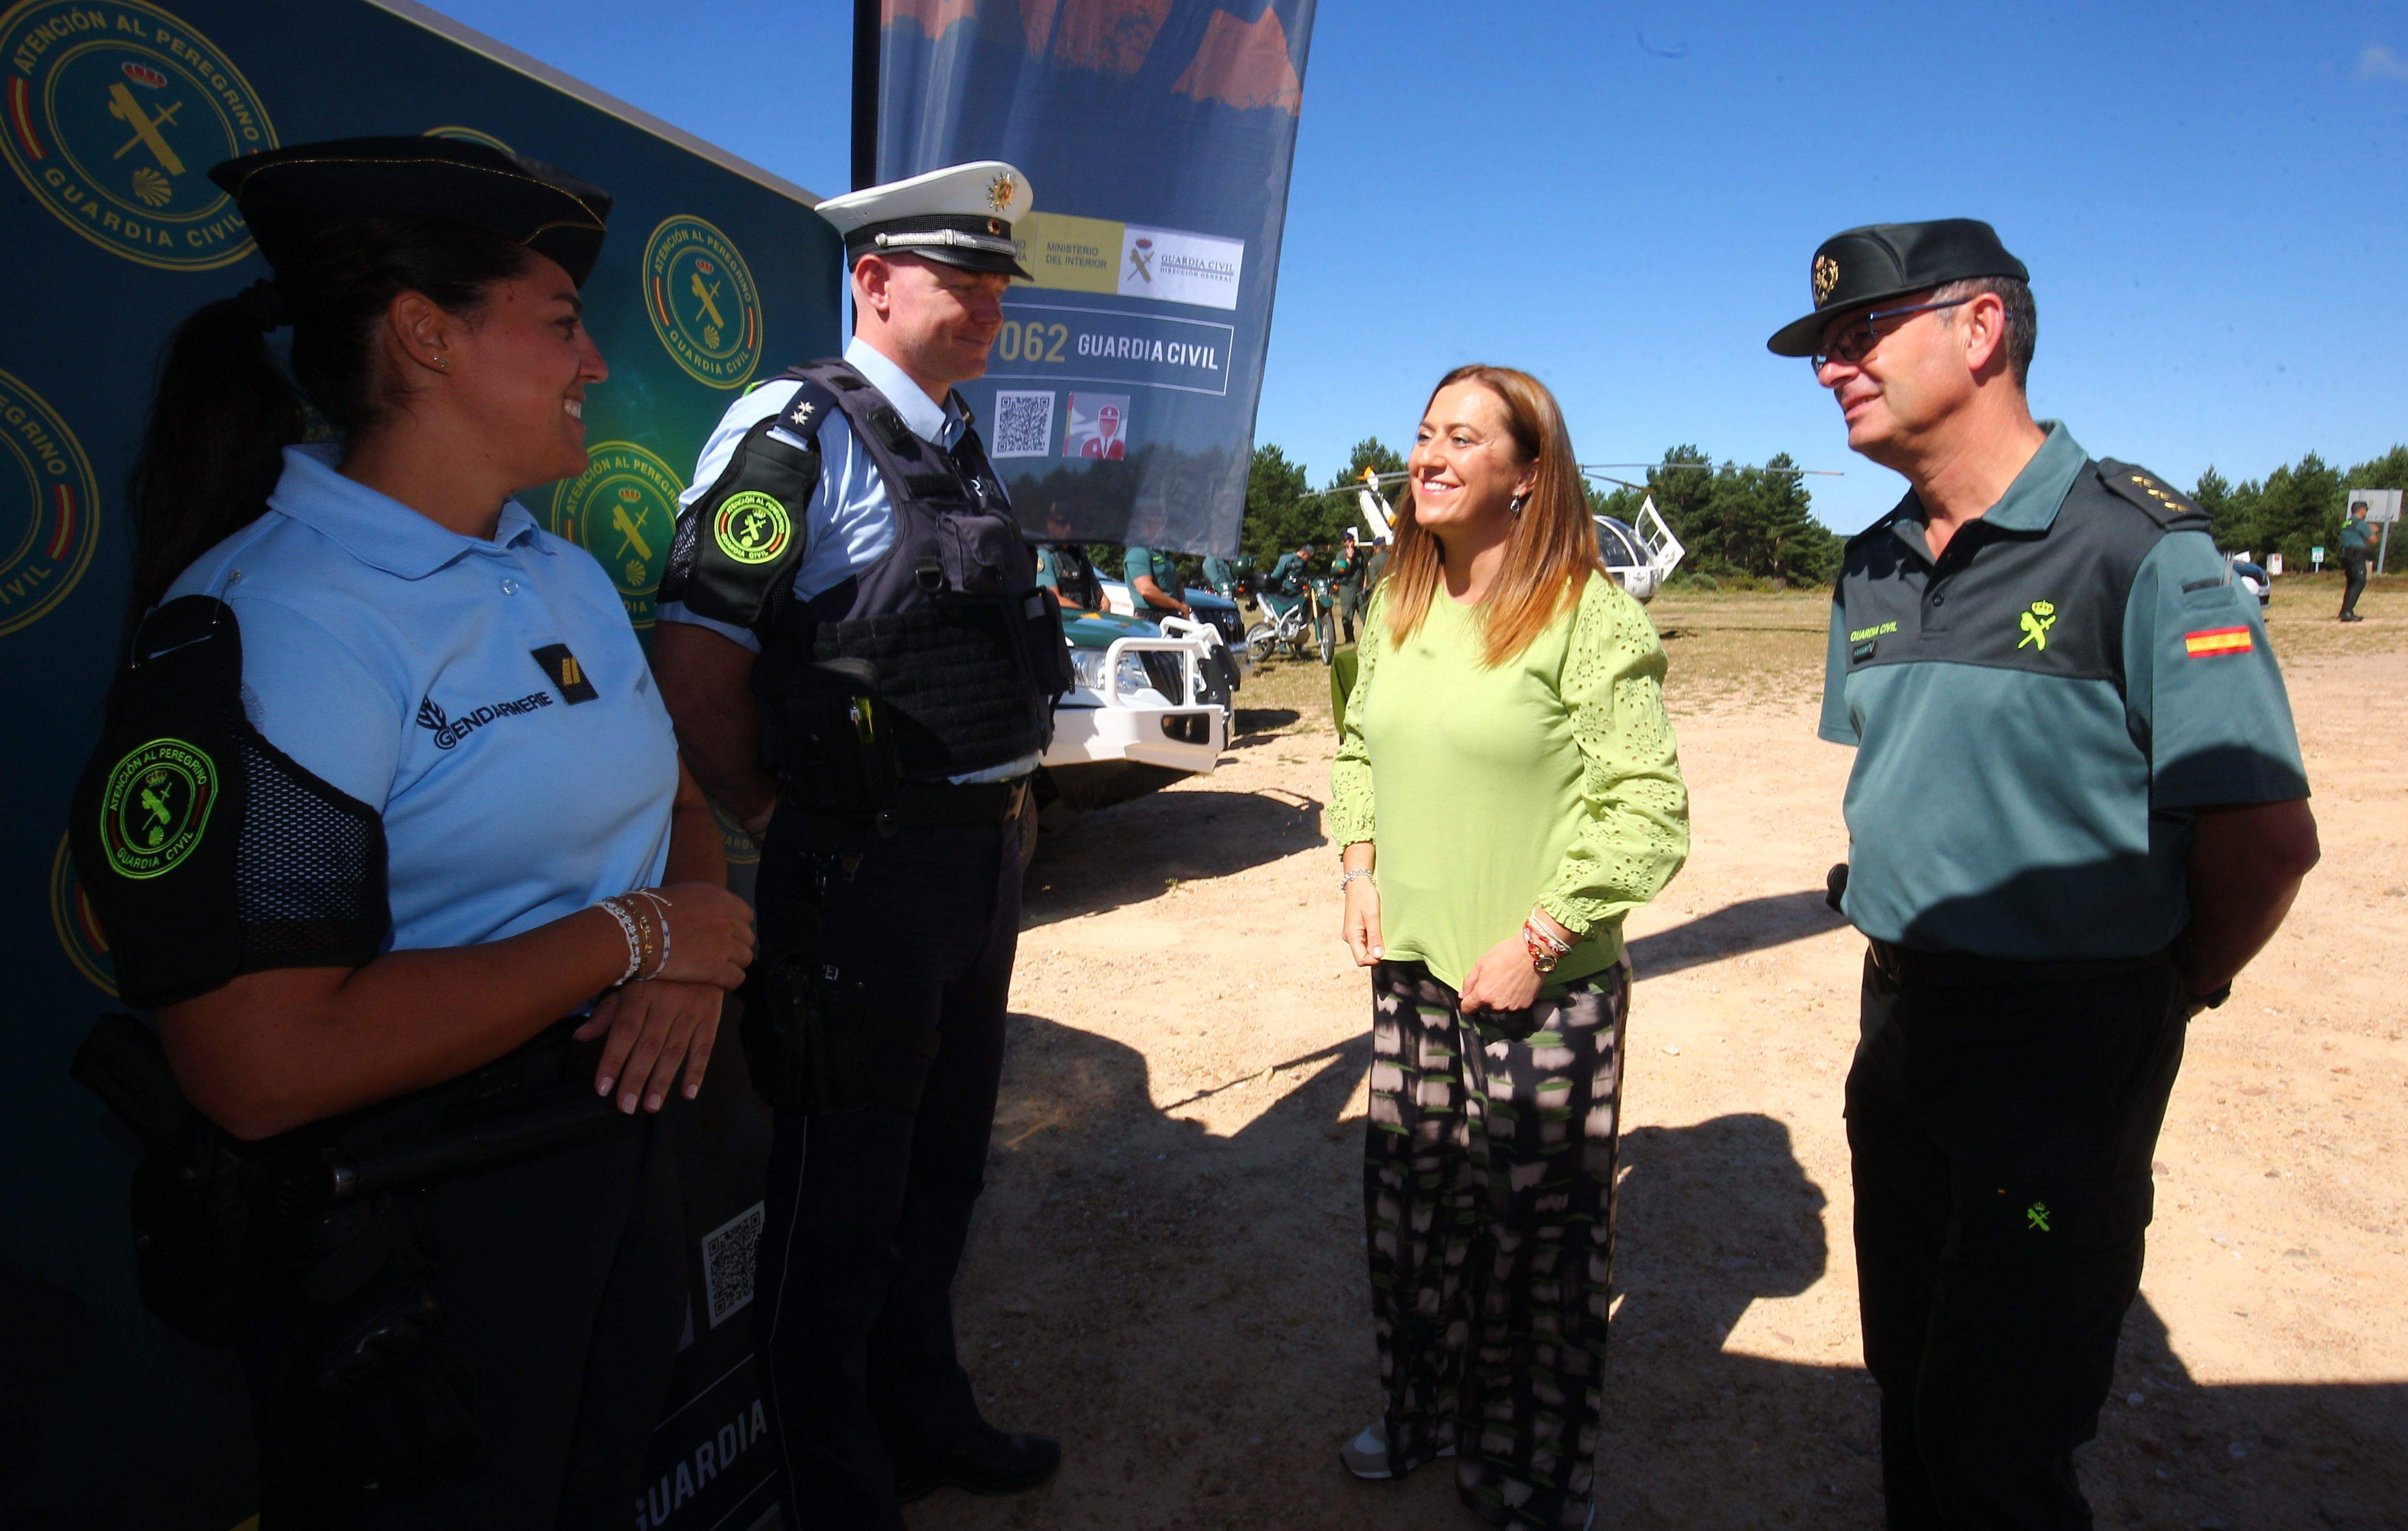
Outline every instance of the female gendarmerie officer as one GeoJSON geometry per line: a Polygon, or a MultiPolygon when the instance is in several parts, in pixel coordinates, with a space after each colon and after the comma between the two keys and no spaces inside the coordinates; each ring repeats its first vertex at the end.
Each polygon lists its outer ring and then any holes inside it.
{"type": "Polygon", "coordinates": [[[541,531],[510,494],[583,470],[581,402],[608,370],[581,324],[579,286],[598,254],[609,197],[558,171],[481,145],[387,137],[291,147],[220,165],[210,175],[236,197],[276,279],[191,316],[171,342],[134,489],[136,631],[75,812],[79,868],[108,932],[127,998],[157,1009],[160,1040],[190,1106],[248,1152],[251,1229],[237,1329],[258,1404],[265,1525],[625,1527],[683,1319],[681,1214],[655,1112],[680,1080],[692,1096],[753,942],[745,907],[724,888],[721,849],[610,581],[581,549],[541,531]],[[287,316],[293,330],[289,383],[265,340],[287,316]],[[305,403],[334,428],[333,445],[302,444],[305,403]]]}

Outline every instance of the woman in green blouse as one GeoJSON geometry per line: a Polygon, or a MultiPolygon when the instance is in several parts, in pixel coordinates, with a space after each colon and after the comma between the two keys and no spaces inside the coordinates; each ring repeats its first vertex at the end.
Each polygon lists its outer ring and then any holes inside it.
{"type": "Polygon", "coordinates": [[[1562,415],[1545,387],[1518,370],[1467,365],[1440,380],[1418,430],[1392,564],[1369,609],[1333,775],[1331,835],[1343,849],[1343,939],[1372,974],[1374,1041],[1365,1178],[1376,1333],[1387,1409],[1340,1452],[1358,1477],[1396,1478],[1430,1458],[1455,1454],[1463,1500],[1495,1526],[1560,1531],[1588,1524],[1606,1338],[1621,1064],[1629,980],[1620,933],[1624,914],[1658,893],[1686,858],[1686,796],[1661,694],[1665,653],[1642,609],[1606,576],[1562,415]]]}

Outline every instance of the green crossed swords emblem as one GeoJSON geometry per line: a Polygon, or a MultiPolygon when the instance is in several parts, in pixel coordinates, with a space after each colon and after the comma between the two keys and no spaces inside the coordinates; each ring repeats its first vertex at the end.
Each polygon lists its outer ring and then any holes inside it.
{"type": "Polygon", "coordinates": [[[2027,646],[2032,646],[2041,651],[2046,650],[2049,633],[2057,619],[2057,609],[2051,601],[2038,600],[2020,615],[2019,624],[2024,636],[2016,646],[2018,650],[2027,646]]]}

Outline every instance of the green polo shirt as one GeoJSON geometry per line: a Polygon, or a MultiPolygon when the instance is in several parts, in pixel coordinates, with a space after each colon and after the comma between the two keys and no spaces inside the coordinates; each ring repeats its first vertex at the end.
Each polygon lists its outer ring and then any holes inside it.
{"type": "Polygon", "coordinates": [[[2341,531],[2338,546],[2343,552],[2365,551],[2370,545],[2372,527],[2367,520],[2362,517],[2346,522],[2341,531]]]}
{"type": "Polygon", "coordinates": [[[1163,594],[1177,601],[1184,601],[1183,590],[1171,554],[1132,545],[1125,551],[1124,581],[1128,587],[1136,615],[1148,619],[1166,609],[1151,606],[1137,591],[1135,582],[1140,574],[1151,575],[1163,594]]]}
{"type": "Polygon", "coordinates": [[[2188,921],[2186,866],[2198,807],[2291,800],[2309,793],[2285,690],[2255,600],[2231,580],[2197,508],[2129,465],[2095,461],[2057,424],[1999,503],[1957,532],[1937,563],[1928,555],[1922,508],[1913,494],[1848,544],[1834,598],[1820,737],[1859,749],[1844,798],[1853,865],[1843,909],[1866,934],[1914,949],[2028,960],[2128,957],[2162,950],[2188,921]]]}

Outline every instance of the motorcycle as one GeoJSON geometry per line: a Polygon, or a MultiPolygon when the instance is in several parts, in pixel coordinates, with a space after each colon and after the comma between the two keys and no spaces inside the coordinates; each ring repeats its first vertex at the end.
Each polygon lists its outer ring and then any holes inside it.
{"type": "Polygon", "coordinates": [[[1253,625],[1246,633],[1246,644],[1257,665],[1283,648],[1292,657],[1302,659],[1309,639],[1325,666],[1332,662],[1334,613],[1328,603],[1330,580],[1326,575],[1315,575],[1306,581],[1298,598],[1283,608],[1273,608],[1274,615],[1253,625]]]}

